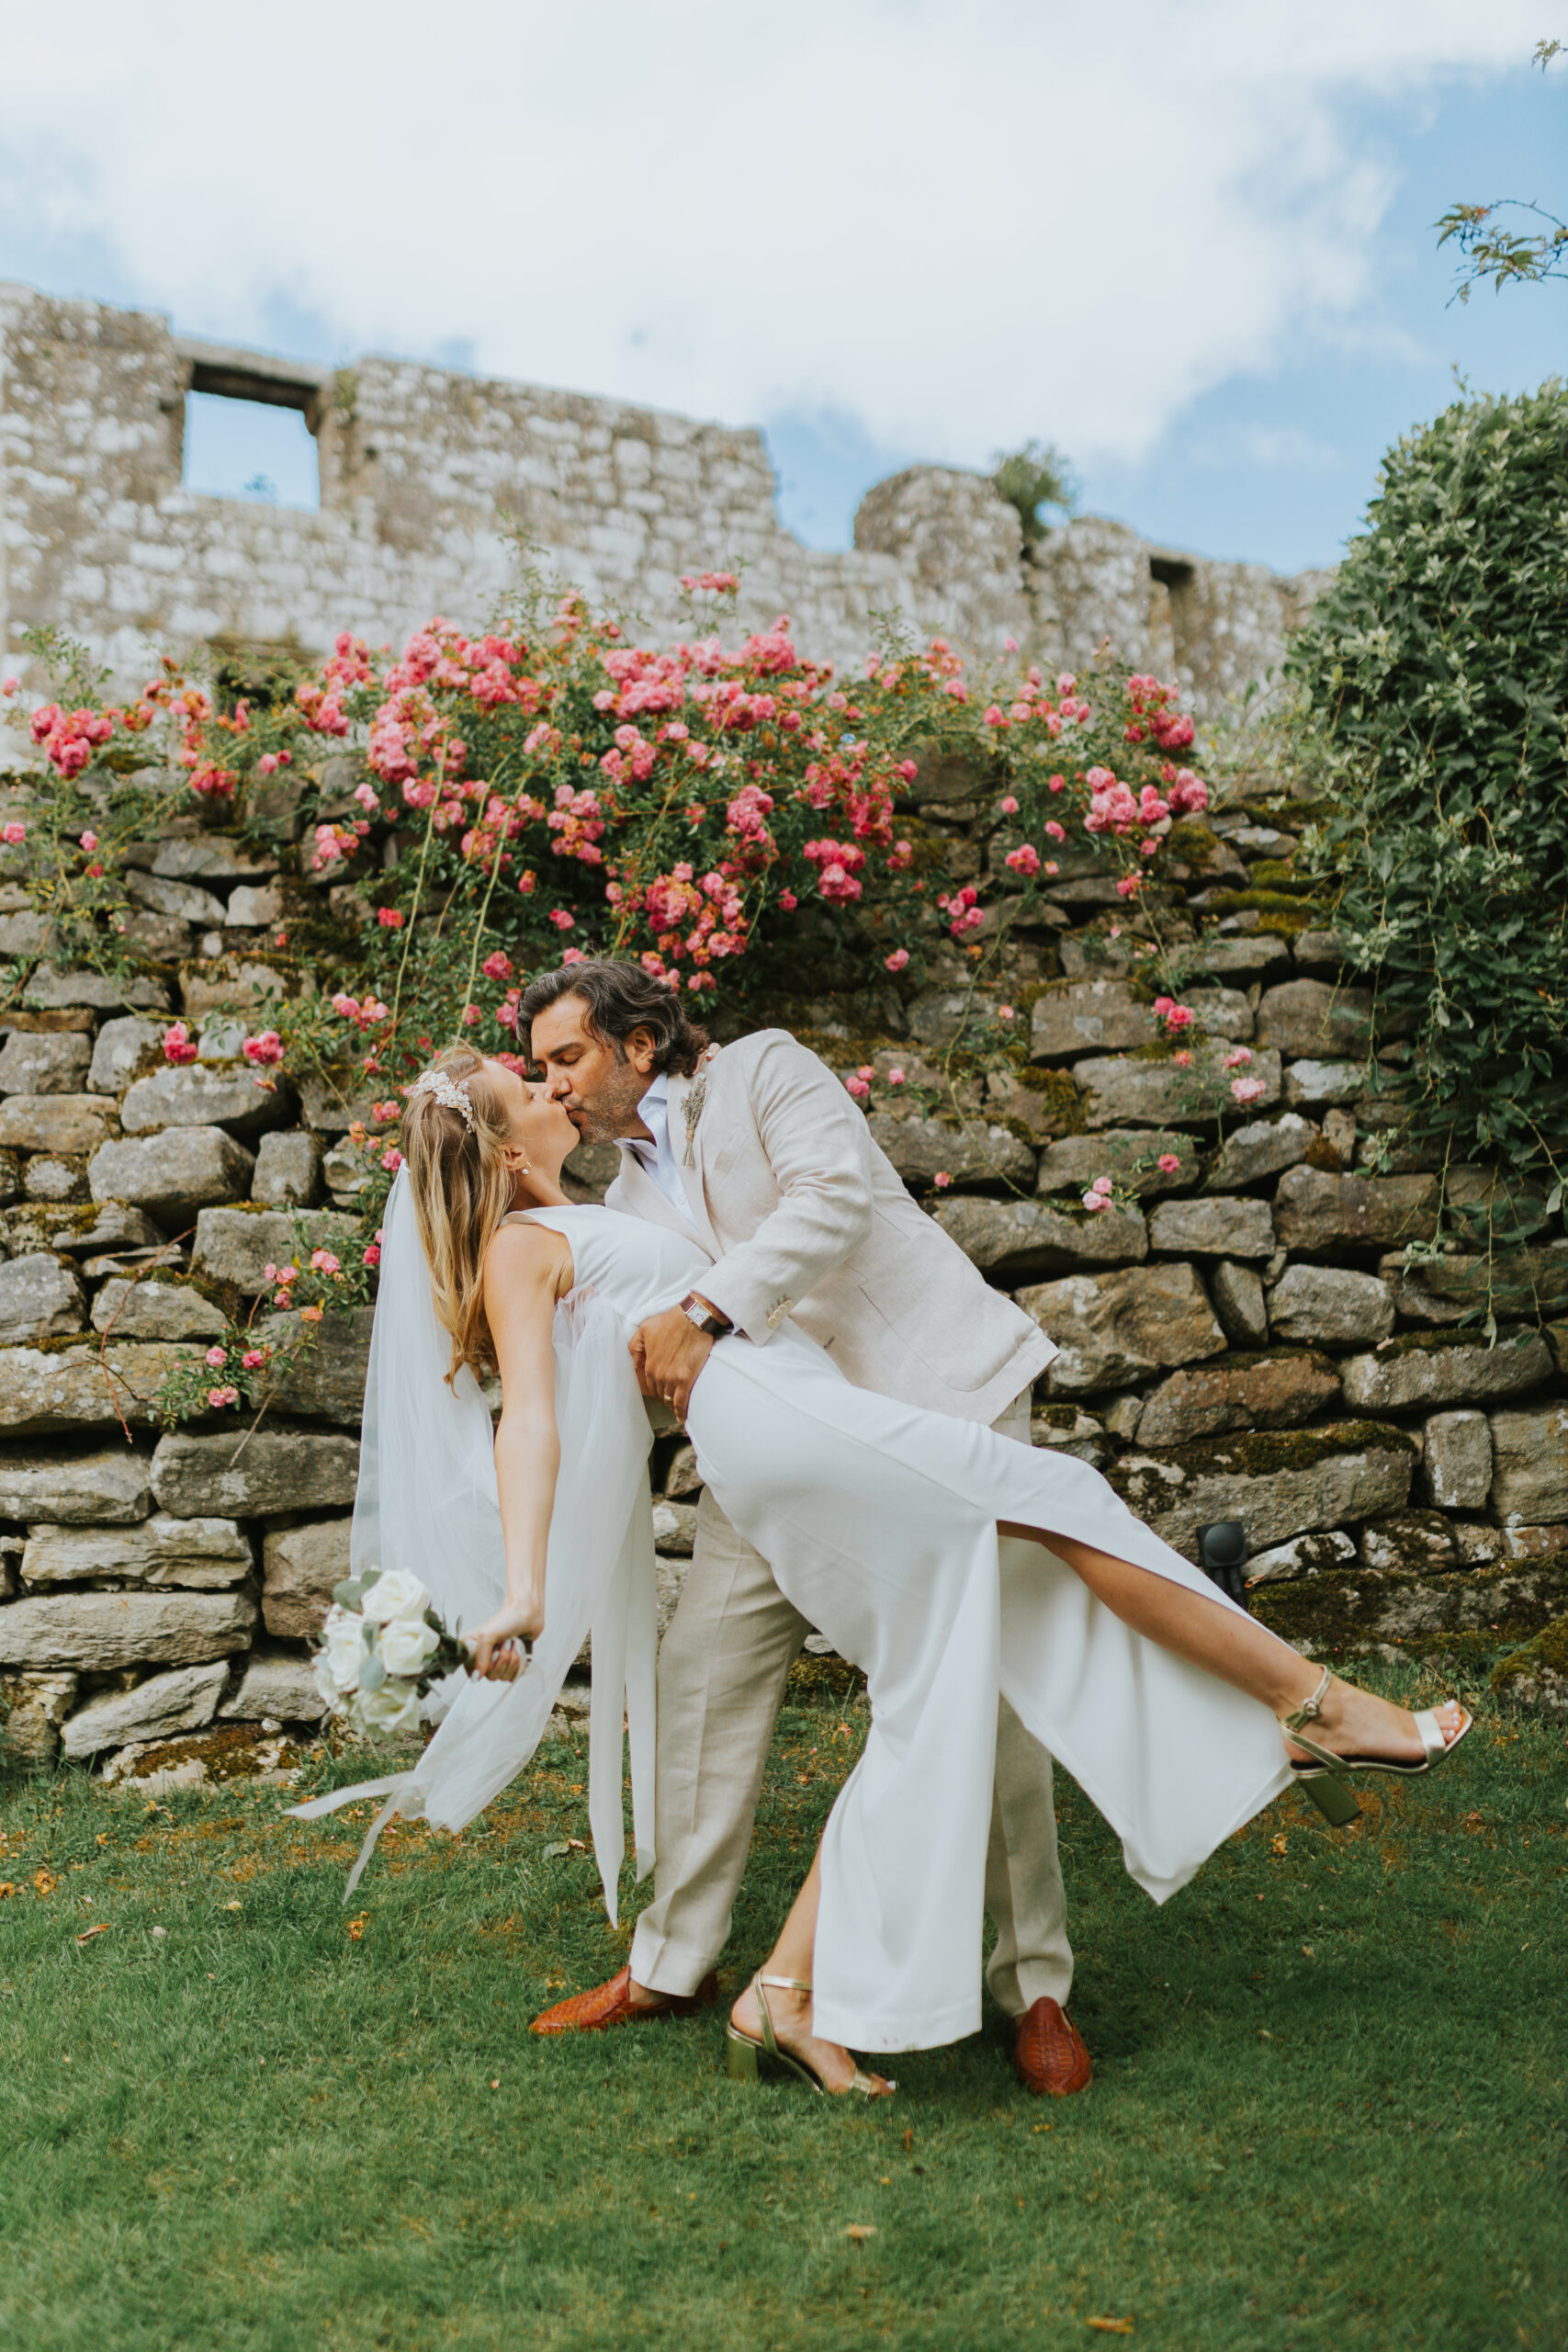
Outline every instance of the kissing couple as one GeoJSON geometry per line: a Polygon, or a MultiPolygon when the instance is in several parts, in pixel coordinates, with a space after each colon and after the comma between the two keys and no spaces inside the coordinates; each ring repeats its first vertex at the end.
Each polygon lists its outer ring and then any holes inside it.
{"type": "Polygon", "coordinates": [[[1089,2083],[1090,2057],[1066,2013],[1072,1972],[1051,1787],[1058,1758],[1117,1831],[1131,1875],[1159,1903],[1294,1779],[1337,1820],[1354,1815],[1344,1771],[1427,1772],[1471,1727],[1457,1702],[1415,1716],[1316,1668],[1247,1615],[1134,1516],[1094,1469],[1029,1441],[1032,1385],[1057,1351],[912,1200],[845,1091],[819,1058],[778,1029],[712,1047],[671,989],[631,963],[603,959],[544,974],[523,993],[518,1025],[539,1083],[463,1046],[446,1051],[410,1090],[385,1233],[353,1537],[353,1569],[407,1569],[472,1647],[474,1671],[440,1686],[446,1711],[415,1770],[298,1808],[310,1815],[372,1792],[387,1799],[358,1866],[394,1812],[461,1828],[528,1762],[585,1634],[592,1634],[589,1815],[611,1919],[623,1853],[623,1724],[629,1743],[637,1871],[655,1883],[620,1974],[536,2018],[536,2033],[597,2030],[700,2007],[716,1984],[787,1669],[813,1627],[866,1674],[871,1727],[773,1950],[731,2008],[725,2047],[732,2075],[788,2069],[821,2092],[887,2097],[895,2086],[852,2056],[944,2045],[980,2028],[983,1914],[997,1928],[986,1979],[1016,2027],[1016,2066],[1029,2090],[1063,2097],[1089,2083]],[[703,1484],[693,1558],[674,1618],[657,1644],[647,1396],[684,1423],[703,1484]],[[623,1166],[603,1208],[568,1200],[561,1166],[581,1140],[619,1144],[623,1166]],[[479,1380],[495,1373],[503,1400],[494,1432],[479,1380]]]}

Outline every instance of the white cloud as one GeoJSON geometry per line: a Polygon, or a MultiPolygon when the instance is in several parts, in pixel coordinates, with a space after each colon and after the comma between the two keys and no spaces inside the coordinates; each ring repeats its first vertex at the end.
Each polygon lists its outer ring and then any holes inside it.
{"type": "Polygon", "coordinates": [[[1369,297],[1368,254],[1392,180],[1356,143],[1357,107],[1521,65],[1540,30],[1535,0],[1320,0],[1309,10],[1271,0],[801,0],[788,12],[716,0],[476,0],[448,15],[409,1],[277,0],[265,12],[184,0],[82,0],[69,10],[9,11],[0,215],[115,253],[134,296],[198,332],[259,341],[279,299],[323,317],[344,348],[421,352],[464,338],[480,369],[745,421],[794,407],[849,413],[873,439],[969,461],[1042,431],[1085,458],[1138,459],[1192,397],[1233,373],[1274,368],[1310,333],[1353,333],[1369,297]]]}

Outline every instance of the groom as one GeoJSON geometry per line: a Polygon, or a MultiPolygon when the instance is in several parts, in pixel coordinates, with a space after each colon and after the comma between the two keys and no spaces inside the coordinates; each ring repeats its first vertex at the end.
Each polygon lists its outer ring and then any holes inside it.
{"type": "MultiPolygon", "coordinates": [[[[624,1155],[607,1205],[694,1236],[715,1261],[699,1293],[642,1324],[632,1344],[645,1385],[681,1418],[716,1336],[732,1330],[765,1346],[786,1317],[829,1351],[851,1382],[896,1399],[990,1425],[1028,1443],[1032,1382],[1057,1351],[913,1202],[843,1088],[817,1057],[781,1030],[762,1031],[718,1050],[685,1018],[678,995],[631,962],[583,961],[536,978],[522,997],[518,1035],[586,1142],[615,1141],[624,1155]]],[[[558,2004],[534,2021],[536,2033],[591,2030],[694,2008],[716,1992],[711,1970],[727,1938],[786,1674],[809,1628],[705,1490],[691,1566],[659,1660],[655,1901],[639,1917],[628,1966],[607,1984],[558,2004]]],[[[987,1974],[994,1998],[1016,2022],[1015,2059],[1021,2082],[1033,2093],[1066,2097],[1089,2084],[1089,2054],[1064,2009],[1073,1976],[1054,1813],[1051,1758],[1002,1700],[985,1897],[998,1935],[987,1974]]]]}

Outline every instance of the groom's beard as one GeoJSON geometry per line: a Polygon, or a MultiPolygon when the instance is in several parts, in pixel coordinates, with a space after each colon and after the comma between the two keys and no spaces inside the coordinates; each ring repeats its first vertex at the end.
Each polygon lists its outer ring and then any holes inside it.
{"type": "Polygon", "coordinates": [[[614,1142],[632,1134],[640,1124],[639,1105],[652,1080],[638,1074],[622,1051],[617,1051],[616,1058],[594,1095],[586,1101],[569,1095],[564,1103],[583,1142],[593,1144],[614,1142]]]}

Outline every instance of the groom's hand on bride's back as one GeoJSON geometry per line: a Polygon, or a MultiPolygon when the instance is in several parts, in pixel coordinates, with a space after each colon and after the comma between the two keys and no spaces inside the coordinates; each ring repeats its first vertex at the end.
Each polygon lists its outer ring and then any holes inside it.
{"type": "Polygon", "coordinates": [[[658,1398],[671,1408],[679,1420],[684,1422],[692,1389],[714,1346],[713,1337],[696,1327],[679,1307],[672,1307],[641,1323],[628,1345],[643,1395],[658,1398]]]}

